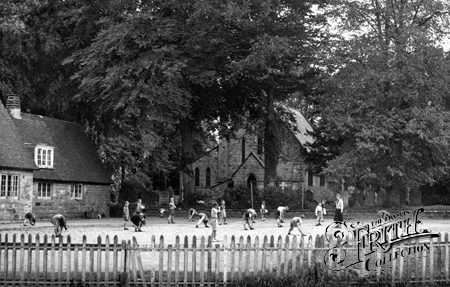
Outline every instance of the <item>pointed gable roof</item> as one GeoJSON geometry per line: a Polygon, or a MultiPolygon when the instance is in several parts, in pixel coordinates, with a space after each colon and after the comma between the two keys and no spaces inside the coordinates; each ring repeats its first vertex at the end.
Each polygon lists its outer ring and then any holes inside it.
{"type": "Polygon", "coordinates": [[[233,178],[236,173],[246,164],[250,157],[254,157],[261,167],[264,169],[265,167],[261,160],[259,159],[257,155],[255,155],[253,151],[245,158],[246,159],[242,163],[233,173],[230,178],[233,178]]]}
{"type": "Polygon", "coordinates": [[[299,142],[303,145],[305,145],[305,143],[313,143],[314,139],[313,138],[309,133],[314,131],[311,125],[308,121],[303,115],[300,111],[292,108],[288,108],[290,112],[292,112],[295,118],[295,123],[293,123],[297,128],[297,129],[294,133],[295,136],[299,142]]]}
{"type": "Polygon", "coordinates": [[[46,117],[24,113],[21,113],[22,119],[12,119],[21,137],[33,148],[39,144],[44,144],[54,148],[54,162],[53,169],[39,169],[34,172],[34,178],[39,179],[48,180],[78,182],[102,184],[112,184],[111,174],[107,172],[93,146],[82,129],[78,124],[46,117]]]}
{"type": "Polygon", "coordinates": [[[31,155],[27,149],[24,144],[25,143],[18,132],[16,127],[11,117],[1,102],[0,103],[0,167],[12,168],[19,169],[28,169],[32,170],[37,168],[31,155]]]}

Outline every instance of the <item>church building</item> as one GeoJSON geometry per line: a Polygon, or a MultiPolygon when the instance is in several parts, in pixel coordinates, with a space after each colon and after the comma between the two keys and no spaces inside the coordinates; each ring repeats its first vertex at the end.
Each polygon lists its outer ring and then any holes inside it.
{"type": "MultiPolygon", "coordinates": [[[[228,187],[242,187],[264,189],[264,173],[265,167],[263,138],[262,133],[240,129],[228,138],[220,138],[218,145],[204,154],[193,162],[194,180],[195,191],[201,191],[209,194],[213,197],[228,187]]],[[[302,153],[302,146],[313,141],[313,137],[307,133],[313,130],[310,124],[299,111],[290,109],[294,116],[295,122],[289,124],[296,126],[293,130],[288,127],[288,123],[282,124],[279,130],[279,151],[277,167],[278,187],[281,192],[287,192],[291,190],[311,191],[315,200],[333,200],[336,184],[332,181],[327,181],[325,177],[314,174],[310,171],[308,166],[304,161],[304,157],[302,153]]]]}

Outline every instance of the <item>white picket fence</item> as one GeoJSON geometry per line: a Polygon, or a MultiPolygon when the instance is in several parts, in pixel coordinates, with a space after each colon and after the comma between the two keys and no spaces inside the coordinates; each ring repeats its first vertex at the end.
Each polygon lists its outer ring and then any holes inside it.
{"type": "Polygon", "coordinates": [[[324,265],[333,266],[334,261],[330,255],[330,247],[341,260],[344,249],[349,262],[356,259],[357,246],[355,242],[336,249],[322,236],[304,238],[295,236],[277,237],[225,237],[219,242],[212,242],[210,237],[193,238],[189,240],[187,236],[182,240],[177,236],[174,244],[165,244],[163,235],[158,238],[152,236],[150,245],[139,245],[135,238],[128,241],[119,241],[116,235],[112,240],[107,235],[104,241],[99,236],[96,244],[88,244],[85,236],[80,244],[71,243],[71,237],[33,236],[0,234],[0,282],[5,286],[14,285],[37,286],[69,285],[78,286],[165,286],[169,285],[182,286],[228,285],[234,279],[249,275],[260,276],[268,274],[275,276],[285,276],[309,268],[316,270],[316,276],[349,283],[364,282],[446,282],[450,283],[449,272],[449,241],[447,232],[443,237],[416,240],[397,245],[388,254],[374,253],[373,262],[391,254],[392,257],[406,248],[426,244],[429,248],[403,256],[367,271],[365,261],[339,271],[331,271],[324,265]]]}

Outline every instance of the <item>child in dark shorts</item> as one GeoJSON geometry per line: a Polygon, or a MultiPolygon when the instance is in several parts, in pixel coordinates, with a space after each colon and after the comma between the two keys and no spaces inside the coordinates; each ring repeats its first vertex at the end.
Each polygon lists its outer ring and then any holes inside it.
{"type": "Polygon", "coordinates": [[[29,212],[25,214],[24,224],[22,225],[26,226],[26,222],[29,221],[32,226],[34,226],[36,222],[36,218],[34,214],[31,212],[29,212]]]}

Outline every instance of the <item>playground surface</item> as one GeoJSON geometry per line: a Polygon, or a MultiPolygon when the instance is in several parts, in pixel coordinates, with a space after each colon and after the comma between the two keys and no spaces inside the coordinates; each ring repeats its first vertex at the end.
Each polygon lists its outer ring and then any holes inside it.
{"type": "MultiPolygon", "coordinates": [[[[180,242],[184,242],[185,235],[189,238],[189,243],[195,235],[198,241],[203,235],[206,239],[211,233],[211,227],[206,228],[203,224],[196,228],[196,222],[189,222],[187,215],[177,214],[174,224],[168,224],[167,217],[147,217],[147,222],[140,232],[136,232],[129,221],[127,225],[128,230],[124,230],[122,218],[80,219],[69,219],[67,224],[69,229],[62,232],[63,237],[70,235],[72,243],[81,243],[84,235],[89,243],[97,243],[99,236],[104,241],[107,235],[111,243],[116,235],[119,241],[126,240],[131,240],[135,237],[139,245],[151,245],[153,235],[158,243],[161,236],[164,236],[164,244],[175,244],[176,236],[180,236],[180,242]]],[[[282,227],[278,227],[274,218],[270,216],[264,221],[257,217],[253,230],[244,230],[243,220],[239,218],[229,218],[226,225],[218,225],[217,238],[222,242],[225,235],[229,240],[233,235],[238,240],[241,236],[254,238],[258,236],[261,241],[265,236],[284,237],[288,234],[290,226],[290,219],[294,216],[299,216],[299,214],[288,214],[282,227]]],[[[38,233],[41,239],[46,235],[50,237],[53,235],[53,227],[49,220],[38,220],[35,226],[23,226],[23,222],[4,223],[0,224],[0,234],[2,238],[7,234],[11,238],[15,233],[19,238],[21,234],[35,238],[38,233]]],[[[441,233],[443,238],[445,233],[450,231],[450,219],[434,218],[422,218],[418,215],[422,222],[420,228],[429,230],[433,233],[441,233]]],[[[327,216],[321,226],[316,226],[316,220],[310,216],[303,219],[302,231],[309,236],[324,235],[326,228],[334,222],[331,216],[327,216]]],[[[365,224],[374,221],[375,217],[353,219],[365,224]]],[[[292,235],[300,235],[298,229],[293,229],[292,235]]]]}

